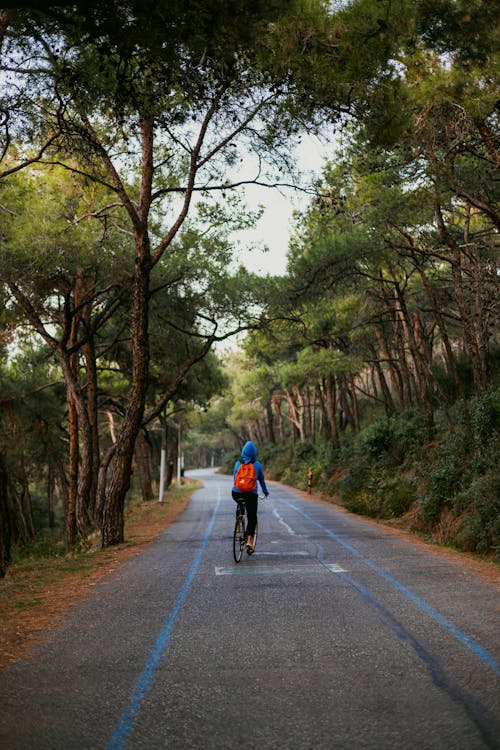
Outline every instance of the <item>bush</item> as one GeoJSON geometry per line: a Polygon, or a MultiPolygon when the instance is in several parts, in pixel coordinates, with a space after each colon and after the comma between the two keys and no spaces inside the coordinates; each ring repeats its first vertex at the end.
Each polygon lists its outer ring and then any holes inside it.
{"type": "Polygon", "coordinates": [[[402,516],[408,511],[415,500],[416,496],[416,484],[414,479],[407,478],[403,475],[387,476],[381,484],[378,491],[380,496],[382,515],[385,518],[394,518],[402,516]]]}
{"type": "Polygon", "coordinates": [[[464,515],[460,529],[457,535],[457,544],[462,549],[479,553],[486,553],[493,550],[500,554],[500,473],[491,473],[475,479],[468,488],[457,495],[454,502],[455,513],[464,515]]]}
{"type": "Polygon", "coordinates": [[[367,426],[360,434],[358,438],[358,445],[360,450],[367,453],[372,457],[377,459],[383,457],[394,465],[399,465],[409,456],[414,456],[426,440],[426,433],[424,417],[420,412],[409,411],[400,416],[380,419],[367,426]]]}
{"type": "Polygon", "coordinates": [[[307,470],[313,468],[313,490],[321,489],[329,494],[338,493],[346,507],[353,512],[378,518],[397,518],[414,508],[419,529],[466,550],[485,553],[498,548],[500,532],[500,491],[498,474],[491,473],[500,452],[500,390],[497,386],[481,396],[454,405],[435,414],[437,432],[435,443],[428,443],[424,415],[416,410],[407,410],[403,415],[380,418],[372,422],[358,434],[343,433],[341,445],[335,448],[328,439],[319,439],[314,443],[298,444],[292,457],[288,449],[278,448],[272,455],[272,466],[279,469],[282,480],[303,489],[307,488],[307,470]]]}
{"type": "Polygon", "coordinates": [[[408,411],[399,417],[394,419],[393,448],[396,446],[398,450],[402,452],[404,457],[415,457],[418,453],[420,449],[425,443],[427,439],[427,431],[424,414],[419,411],[408,411]]]}
{"type": "Polygon", "coordinates": [[[479,448],[487,444],[493,439],[497,438],[500,431],[500,388],[490,390],[479,398],[472,399],[470,403],[470,420],[473,438],[475,446],[479,448]]]}
{"type": "Polygon", "coordinates": [[[415,481],[400,473],[395,474],[381,462],[371,463],[360,457],[360,461],[350,466],[339,483],[339,489],[346,506],[352,511],[373,517],[386,518],[400,517],[408,511],[415,499],[416,490],[415,481]]]}
{"type": "Polygon", "coordinates": [[[49,559],[62,556],[66,553],[64,541],[60,537],[60,531],[56,530],[46,530],[26,544],[22,544],[16,545],[13,549],[13,561],[17,562],[28,559],[49,559]]]}
{"type": "Polygon", "coordinates": [[[241,456],[241,451],[235,449],[234,451],[225,454],[221,463],[220,469],[221,473],[231,475],[233,471],[235,463],[241,456]]]}
{"type": "Polygon", "coordinates": [[[369,484],[372,468],[372,462],[369,456],[358,453],[354,453],[342,477],[339,481],[337,486],[340,494],[343,499],[350,503],[354,501],[356,497],[366,490],[369,484]]]}
{"type": "Polygon", "coordinates": [[[425,489],[420,501],[423,517],[425,521],[432,522],[436,520],[441,512],[446,506],[451,504],[451,500],[458,489],[462,478],[462,474],[456,457],[450,457],[444,456],[428,473],[425,484],[425,489]]]}
{"type": "Polygon", "coordinates": [[[367,454],[372,458],[378,458],[385,454],[389,453],[392,447],[394,434],[393,423],[391,419],[385,418],[374,422],[363,430],[359,436],[359,447],[363,453],[367,454]]]}

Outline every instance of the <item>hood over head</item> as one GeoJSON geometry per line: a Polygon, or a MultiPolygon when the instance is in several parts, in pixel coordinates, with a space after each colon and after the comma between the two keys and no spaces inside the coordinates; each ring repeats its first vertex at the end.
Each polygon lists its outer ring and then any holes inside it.
{"type": "Polygon", "coordinates": [[[255,460],[257,453],[257,449],[252,441],[248,441],[243,448],[241,454],[243,461],[247,463],[255,460]]]}

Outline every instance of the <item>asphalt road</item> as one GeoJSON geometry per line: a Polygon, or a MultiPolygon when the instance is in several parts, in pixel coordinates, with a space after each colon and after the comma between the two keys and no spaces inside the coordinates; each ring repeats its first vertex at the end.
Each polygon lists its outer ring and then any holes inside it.
{"type": "Polygon", "coordinates": [[[271,482],[271,496],[259,506],[259,538],[256,552],[236,565],[232,558],[233,501],[230,496],[230,479],[207,471],[193,473],[204,482],[185,511],[152,546],[100,582],[33,657],[0,671],[0,746],[15,750],[155,750],[159,748],[237,748],[281,749],[468,750],[500,747],[499,587],[451,557],[322,503],[315,503],[290,489],[271,482]]]}

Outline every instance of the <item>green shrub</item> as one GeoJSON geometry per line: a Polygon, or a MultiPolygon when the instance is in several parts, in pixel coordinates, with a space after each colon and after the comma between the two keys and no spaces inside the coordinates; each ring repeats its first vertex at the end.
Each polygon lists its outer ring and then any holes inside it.
{"type": "Polygon", "coordinates": [[[369,425],[360,433],[359,440],[359,447],[363,453],[367,453],[371,458],[378,458],[385,454],[390,452],[393,444],[394,432],[394,424],[392,420],[388,418],[384,418],[376,421],[369,425]]]}
{"type": "Polygon", "coordinates": [[[385,478],[378,489],[378,493],[380,497],[382,516],[385,518],[393,518],[402,516],[408,511],[415,500],[416,494],[415,480],[406,477],[402,475],[390,476],[385,478]]]}
{"type": "Polygon", "coordinates": [[[372,470],[372,462],[369,456],[358,453],[351,455],[351,459],[342,477],[339,481],[337,487],[342,498],[348,502],[354,501],[358,495],[367,489],[369,484],[372,470]]]}
{"type": "Polygon", "coordinates": [[[478,398],[472,399],[469,407],[471,428],[474,442],[477,447],[481,447],[485,445],[493,439],[498,438],[498,434],[500,430],[500,389],[496,388],[489,391],[478,398]]]}
{"type": "Polygon", "coordinates": [[[223,459],[221,463],[220,469],[221,473],[231,475],[233,471],[236,460],[241,457],[241,450],[235,450],[225,454],[223,459]]]}
{"type": "Polygon", "coordinates": [[[426,439],[425,419],[422,413],[417,411],[408,411],[397,417],[387,417],[377,420],[366,427],[360,434],[357,441],[359,450],[366,452],[372,457],[376,459],[383,457],[394,465],[399,465],[409,456],[415,456],[426,439]]]}
{"type": "Polygon", "coordinates": [[[463,514],[463,520],[457,536],[457,544],[462,549],[479,553],[487,553],[493,550],[500,554],[500,473],[491,473],[474,479],[468,488],[459,493],[454,500],[454,511],[458,514],[463,514]]]}
{"type": "Polygon", "coordinates": [[[354,512],[373,517],[386,518],[393,518],[401,516],[408,511],[415,499],[416,489],[415,480],[408,478],[401,473],[397,473],[384,466],[382,462],[366,464],[363,468],[360,462],[350,467],[339,483],[339,488],[343,499],[347,507],[354,512]]]}
{"type": "Polygon", "coordinates": [[[450,505],[454,495],[459,488],[462,477],[462,473],[456,457],[451,457],[443,456],[441,460],[433,467],[429,471],[426,478],[425,487],[420,503],[423,513],[424,519],[429,522],[435,521],[446,505],[450,505]]]}
{"type": "Polygon", "coordinates": [[[399,451],[401,451],[404,457],[410,456],[414,457],[427,440],[427,432],[424,415],[421,411],[408,411],[399,417],[394,419],[393,449],[395,445],[399,451]]]}
{"type": "Polygon", "coordinates": [[[359,492],[356,496],[352,497],[345,502],[345,507],[352,512],[357,514],[374,518],[380,517],[380,510],[377,498],[373,494],[366,492],[359,492]]]}
{"type": "Polygon", "coordinates": [[[27,559],[49,559],[65,555],[65,545],[63,540],[61,539],[59,530],[47,530],[28,543],[16,545],[13,550],[13,560],[16,562],[27,559]]]}

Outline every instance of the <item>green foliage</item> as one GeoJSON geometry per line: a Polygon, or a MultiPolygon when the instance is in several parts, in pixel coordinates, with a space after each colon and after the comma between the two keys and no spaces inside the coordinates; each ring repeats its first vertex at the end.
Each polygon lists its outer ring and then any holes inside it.
{"type": "Polygon", "coordinates": [[[457,402],[445,418],[438,420],[439,431],[433,444],[426,443],[425,421],[422,414],[414,409],[397,418],[383,418],[373,421],[357,435],[344,435],[339,447],[324,439],[297,445],[292,455],[289,446],[266,446],[265,453],[268,475],[306,491],[309,468],[313,473],[313,492],[323,491],[326,496],[336,496],[352,512],[383,519],[398,518],[412,510],[418,519],[416,528],[462,549],[483,554],[494,552],[499,548],[500,526],[500,475],[496,469],[500,452],[500,441],[498,401],[500,391],[497,387],[465,404],[457,402]],[[441,530],[443,513],[448,513],[453,520],[445,536],[441,530]]]}
{"type": "Polygon", "coordinates": [[[303,443],[296,446],[295,450],[281,476],[281,481],[287,484],[298,487],[303,490],[307,489],[308,473],[309,468],[314,464],[315,454],[315,449],[313,443],[303,443]]]}
{"type": "Polygon", "coordinates": [[[377,457],[357,450],[348,464],[346,469],[336,487],[346,507],[355,512],[374,517],[387,518],[392,518],[401,516],[408,511],[415,499],[416,493],[416,480],[401,471],[395,471],[390,456],[388,461],[384,461],[382,454],[377,457]]]}
{"type": "Polygon", "coordinates": [[[479,397],[474,397],[469,404],[471,430],[475,448],[479,450],[492,444],[492,442],[498,442],[500,435],[500,388],[492,389],[479,397]]]}
{"type": "Polygon", "coordinates": [[[33,540],[28,543],[22,543],[15,546],[13,557],[14,562],[18,562],[30,560],[49,559],[66,556],[66,549],[59,530],[51,530],[47,529],[42,532],[33,540]]]}
{"type": "MultiPolygon", "coordinates": [[[[480,489],[482,476],[488,476],[492,466],[497,466],[500,450],[500,412],[499,405],[500,389],[496,388],[489,391],[479,397],[475,397],[467,403],[457,403],[453,411],[453,422],[450,430],[449,424],[440,443],[435,449],[431,464],[424,478],[425,488],[420,501],[424,522],[432,524],[437,519],[444,508],[453,508],[455,513],[467,511],[463,499],[471,496],[471,505],[476,504],[474,498],[479,497],[475,488],[477,481],[480,489]]],[[[472,516],[478,521],[482,516],[482,512],[471,510],[472,516]]],[[[478,508],[482,505],[478,499],[478,508]]]]}
{"type": "Polygon", "coordinates": [[[484,475],[474,478],[468,488],[460,492],[454,497],[453,504],[454,511],[462,520],[455,543],[462,549],[479,553],[486,553],[493,551],[500,554],[500,473],[490,472],[484,475]]]}
{"type": "Polygon", "coordinates": [[[423,443],[424,430],[421,417],[416,413],[410,413],[408,421],[384,419],[373,422],[356,438],[353,444],[341,451],[344,471],[335,486],[346,506],[355,512],[385,518],[401,516],[413,506],[417,507],[421,529],[431,534],[439,527],[443,512],[450,512],[457,520],[456,530],[446,541],[466,550],[485,553],[498,549],[500,509],[500,475],[496,469],[500,452],[499,409],[499,389],[492,389],[480,397],[476,397],[466,404],[458,403],[443,422],[436,442],[431,445],[423,443]]]}
{"type": "MultiPolygon", "coordinates": [[[[182,369],[199,356],[201,342],[232,326],[237,330],[275,320],[274,327],[248,338],[247,357],[236,363],[217,419],[195,420],[190,455],[209,457],[222,444],[231,471],[237,435],[265,433],[274,396],[280,397],[285,429],[295,423],[302,438],[306,429],[300,389],[312,400],[324,434],[290,447],[259,446],[277,476],[305,490],[309,468],[316,488],[338,489],[349,507],[385,518],[403,514],[418,495],[421,524],[432,529],[446,509],[464,515],[461,543],[486,549],[495,543],[489,493],[497,487],[490,468],[498,461],[499,392],[484,393],[469,359],[458,362],[458,378],[448,352],[466,351],[464,327],[488,316],[494,330],[494,236],[491,229],[495,216],[493,140],[498,31],[492,3],[481,0],[412,0],[332,2],[325,0],[182,0],[117,2],[108,8],[89,0],[87,12],[65,8],[16,11],[3,39],[6,75],[14,85],[4,101],[10,130],[3,163],[39,151],[44,136],[61,124],[64,136],[44,152],[44,163],[3,179],[0,276],[15,296],[1,289],[0,345],[29,317],[56,337],[78,303],[76,276],[85,283],[91,313],[84,330],[94,333],[99,354],[99,400],[126,414],[132,366],[129,283],[134,252],[125,210],[149,205],[141,159],[147,136],[136,127],[154,123],[154,169],[148,230],[153,253],[169,235],[176,196],[185,190],[198,127],[209,106],[220,103],[198,157],[196,219],[185,223],[151,273],[149,330],[151,349],[148,406],[165,393],[196,405],[197,417],[226,385],[216,360],[182,369]],[[257,219],[231,199],[209,199],[241,160],[235,137],[254,147],[260,161],[289,166],[290,139],[303,127],[317,127],[324,117],[342,127],[347,149],[334,153],[317,187],[318,197],[301,221],[290,252],[289,279],[261,279],[244,267],[231,272],[232,232],[250,227],[257,219]],[[424,419],[419,411],[379,418],[418,402],[436,411],[436,442],[425,445],[424,419]],[[447,231],[468,254],[462,267],[445,241],[447,231]],[[337,431],[326,405],[336,412],[341,444],[334,447],[325,436],[337,431]],[[387,393],[408,370],[405,392],[387,393]],[[436,197],[442,204],[444,231],[436,223],[436,197]],[[465,406],[450,406],[463,390],[469,400],[465,406]],[[105,153],[123,173],[107,172],[105,153]],[[31,60],[30,67],[13,72],[16,61],[31,60]],[[372,386],[371,401],[353,402],[372,386]],[[96,138],[80,139],[93,122],[96,138]],[[463,305],[452,292],[460,280],[463,305]],[[64,161],[70,173],[46,164],[64,161]],[[296,394],[299,418],[291,413],[296,394]],[[435,365],[438,350],[445,367],[435,365]]],[[[41,521],[40,462],[64,458],[62,400],[54,386],[54,403],[36,392],[37,385],[49,385],[51,372],[39,380],[28,372],[2,374],[5,397],[0,434],[12,482],[18,483],[23,470],[32,486],[35,521],[41,521]],[[14,422],[19,445],[9,445],[9,428],[14,422]],[[12,417],[18,402],[22,417],[12,417]]],[[[488,333],[479,351],[489,349],[488,333]]]]}
{"type": "Polygon", "coordinates": [[[362,455],[367,455],[373,459],[384,458],[392,464],[396,465],[402,463],[407,456],[415,458],[426,438],[424,416],[419,412],[408,412],[396,417],[386,417],[372,421],[359,435],[356,448],[362,455]]]}
{"type": "Polygon", "coordinates": [[[460,489],[463,476],[463,470],[460,464],[459,458],[445,450],[443,454],[430,468],[425,481],[425,490],[420,500],[420,504],[425,522],[431,524],[437,520],[445,507],[449,507],[453,495],[460,489]]]}

